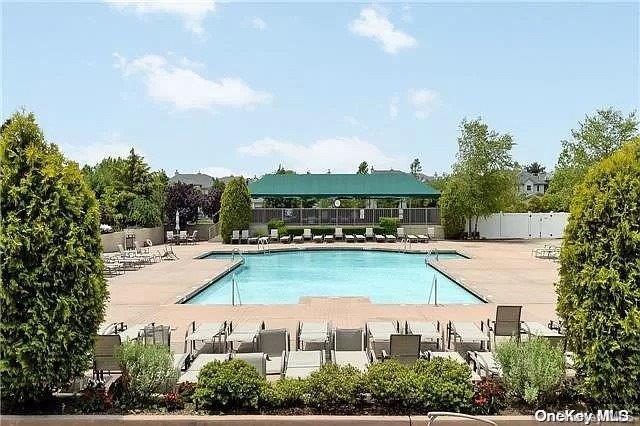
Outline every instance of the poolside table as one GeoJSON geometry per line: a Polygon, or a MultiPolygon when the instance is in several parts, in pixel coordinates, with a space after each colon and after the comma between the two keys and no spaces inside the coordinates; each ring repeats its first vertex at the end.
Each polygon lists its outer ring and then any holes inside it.
{"type": "Polygon", "coordinates": [[[489,336],[473,322],[449,322],[448,329],[448,347],[450,347],[452,336],[454,345],[458,341],[463,344],[468,343],[478,343],[481,350],[490,342],[489,336]]]}

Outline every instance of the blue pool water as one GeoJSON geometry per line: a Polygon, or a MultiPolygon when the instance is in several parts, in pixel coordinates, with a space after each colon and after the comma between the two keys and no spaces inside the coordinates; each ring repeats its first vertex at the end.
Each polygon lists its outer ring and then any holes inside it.
{"type": "MultiPolygon", "coordinates": [[[[368,297],[372,303],[405,304],[426,304],[433,278],[437,276],[438,290],[438,303],[457,303],[474,304],[482,301],[440,272],[425,264],[425,255],[375,251],[334,251],[302,251],[265,254],[244,255],[244,264],[210,285],[185,303],[194,304],[231,304],[231,279],[235,276],[242,304],[297,304],[301,297],[310,296],[336,297],[355,296],[368,297]]],[[[464,261],[462,256],[455,254],[439,254],[439,260],[464,261]]],[[[211,259],[229,258],[229,255],[210,255],[211,259]]]]}

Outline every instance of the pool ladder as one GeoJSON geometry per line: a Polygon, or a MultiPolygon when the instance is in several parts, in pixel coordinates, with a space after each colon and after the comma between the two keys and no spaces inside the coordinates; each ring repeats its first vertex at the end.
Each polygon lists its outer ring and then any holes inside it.
{"type": "Polygon", "coordinates": [[[437,300],[438,286],[437,277],[435,274],[433,277],[432,283],[430,287],[430,290],[427,302],[428,305],[431,301],[432,295],[434,296],[434,306],[438,306],[437,300]]]}
{"type": "Polygon", "coordinates": [[[268,253],[270,253],[270,249],[269,240],[265,240],[259,239],[258,242],[258,251],[260,251],[262,246],[262,252],[263,254],[268,253]]]}
{"type": "Polygon", "coordinates": [[[438,249],[429,249],[425,258],[425,262],[427,265],[433,255],[434,251],[435,253],[435,260],[438,261],[439,261],[439,253],[438,249]]]}
{"type": "Polygon", "coordinates": [[[241,260],[244,262],[244,258],[240,249],[236,247],[237,248],[233,248],[232,253],[232,260],[235,260],[235,257],[236,253],[237,253],[241,260]]]}
{"type": "Polygon", "coordinates": [[[238,305],[242,305],[239,289],[235,273],[234,273],[232,277],[232,291],[231,300],[232,306],[236,306],[236,296],[238,301],[238,305]]]}
{"type": "Polygon", "coordinates": [[[411,250],[411,241],[409,238],[405,237],[405,238],[403,241],[404,245],[403,248],[403,252],[406,253],[407,251],[407,247],[408,245],[408,249],[411,250]]]}

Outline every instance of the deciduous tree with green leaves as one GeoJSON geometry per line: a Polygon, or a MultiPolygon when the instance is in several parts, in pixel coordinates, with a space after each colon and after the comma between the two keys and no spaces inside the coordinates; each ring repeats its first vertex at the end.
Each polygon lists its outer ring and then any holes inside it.
{"type": "Polygon", "coordinates": [[[557,286],[558,300],[557,309],[566,326],[569,347],[574,352],[577,370],[585,377],[583,383],[585,393],[596,401],[599,408],[625,409],[637,412],[640,408],[640,307],[640,137],[593,166],[577,189],[571,204],[569,221],[565,229],[560,259],[560,280],[557,286]]]}
{"type": "Polygon", "coordinates": [[[95,333],[104,316],[107,291],[101,256],[99,210],[95,199],[76,163],[65,159],[55,145],[46,142],[33,114],[18,111],[0,133],[0,255],[2,261],[0,280],[0,307],[2,314],[0,325],[0,394],[4,408],[31,408],[90,367],[95,333]]]}
{"type": "Polygon", "coordinates": [[[554,174],[546,194],[547,203],[553,211],[568,211],[570,202],[574,194],[575,189],[583,179],[589,167],[618,149],[626,142],[637,136],[639,123],[635,111],[626,115],[619,111],[611,108],[597,110],[594,114],[586,116],[584,121],[578,123],[578,128],[571,130],[571,140],[562,140],[562,148],[554,174]]]}
{"type": "Polygon", "coordinates": [[[362,161],[359,165],[358,167],[357,174],[368,174],[369,172],[369,166],[367,162],[366,161],[362,161]]]}
{"type": "Polygon", "coordinates": [[[241,176],[228,182],[225,187],[222,197],[220,215],[220,233],[225,243],[229,243],[231,236],[233,230],[241,230],[248,229],[252,220],[251,199],[245,179],[241,176]]]}
{"type": "Polygon", "coordinates": [[[440,204],[444,222],[457,225],[465,219],[469,219],[469,231],[477,231],[477,222],[479,217],[484,217],[500,211],[512,202],[516,192],[514,163],[511,156],[511,150],[514,144],[512,136],[508,134],[502,134],[490,129],[480,118],[473,120],[464,119],[460,126],[460,135],[458,139],[458,147],[457,160],[453,167],[453,171],[442,193],[440,204]]]}

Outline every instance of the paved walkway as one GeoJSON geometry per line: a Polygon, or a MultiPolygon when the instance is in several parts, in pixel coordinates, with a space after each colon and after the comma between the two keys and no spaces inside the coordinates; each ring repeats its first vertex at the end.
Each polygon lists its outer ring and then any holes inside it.
{"type": "MultiPolygon", "coordinates": [[[[216,243],[200,243],[196,245],[175,246],[174,250],[180,259],[175,261],[164,261],[108,279],[110,300],[107,312],[107,321],[122,321],[126,323],[151,322],[169,324],[177,328],[174,341],[180,341],[190,321],[247,320],[264,320],[268,327],[287,327],[293,335],[298,320],[327,320],[336,325],[348,327],[362,326],[366,320],[383,319],[437,319],[444,323],[449,320],[480,321],[494,316],[496,304],[523,304],[523,319],[547,322],[555,317],[555,300],[554,284],[558,278],[558,264],[550,260],[538,259],[532,256],[532,250],[550,242],[545,240],[473,242],[446,241],[412,244],[413,250],[426,250],[430,249],[453,250],[466,254],[470,259],[435,262],[443,271],[489,300],[487,304],[442,306],[373,304],[366,298],[304,298],[296,305],[248,305],[240,306],[175,304],[180,298],[209,281],[230,266],[231,260],[202,260],[195,257],[213,250],[229,250],[235,246],[244,250],[258,250],[256,245],[233,246],[216,243]]],[[[401,248],[401,243],[366,243],[371,246],[401,248]]],[[[348,244],[337,242],[331,246],[343,246],[348,244]]],[[[273,249],[283,246],[279,244],[271,244],[273,249]]],[[[553,240],[551,244],[559,244],[559,240],[553,240]]]]}

